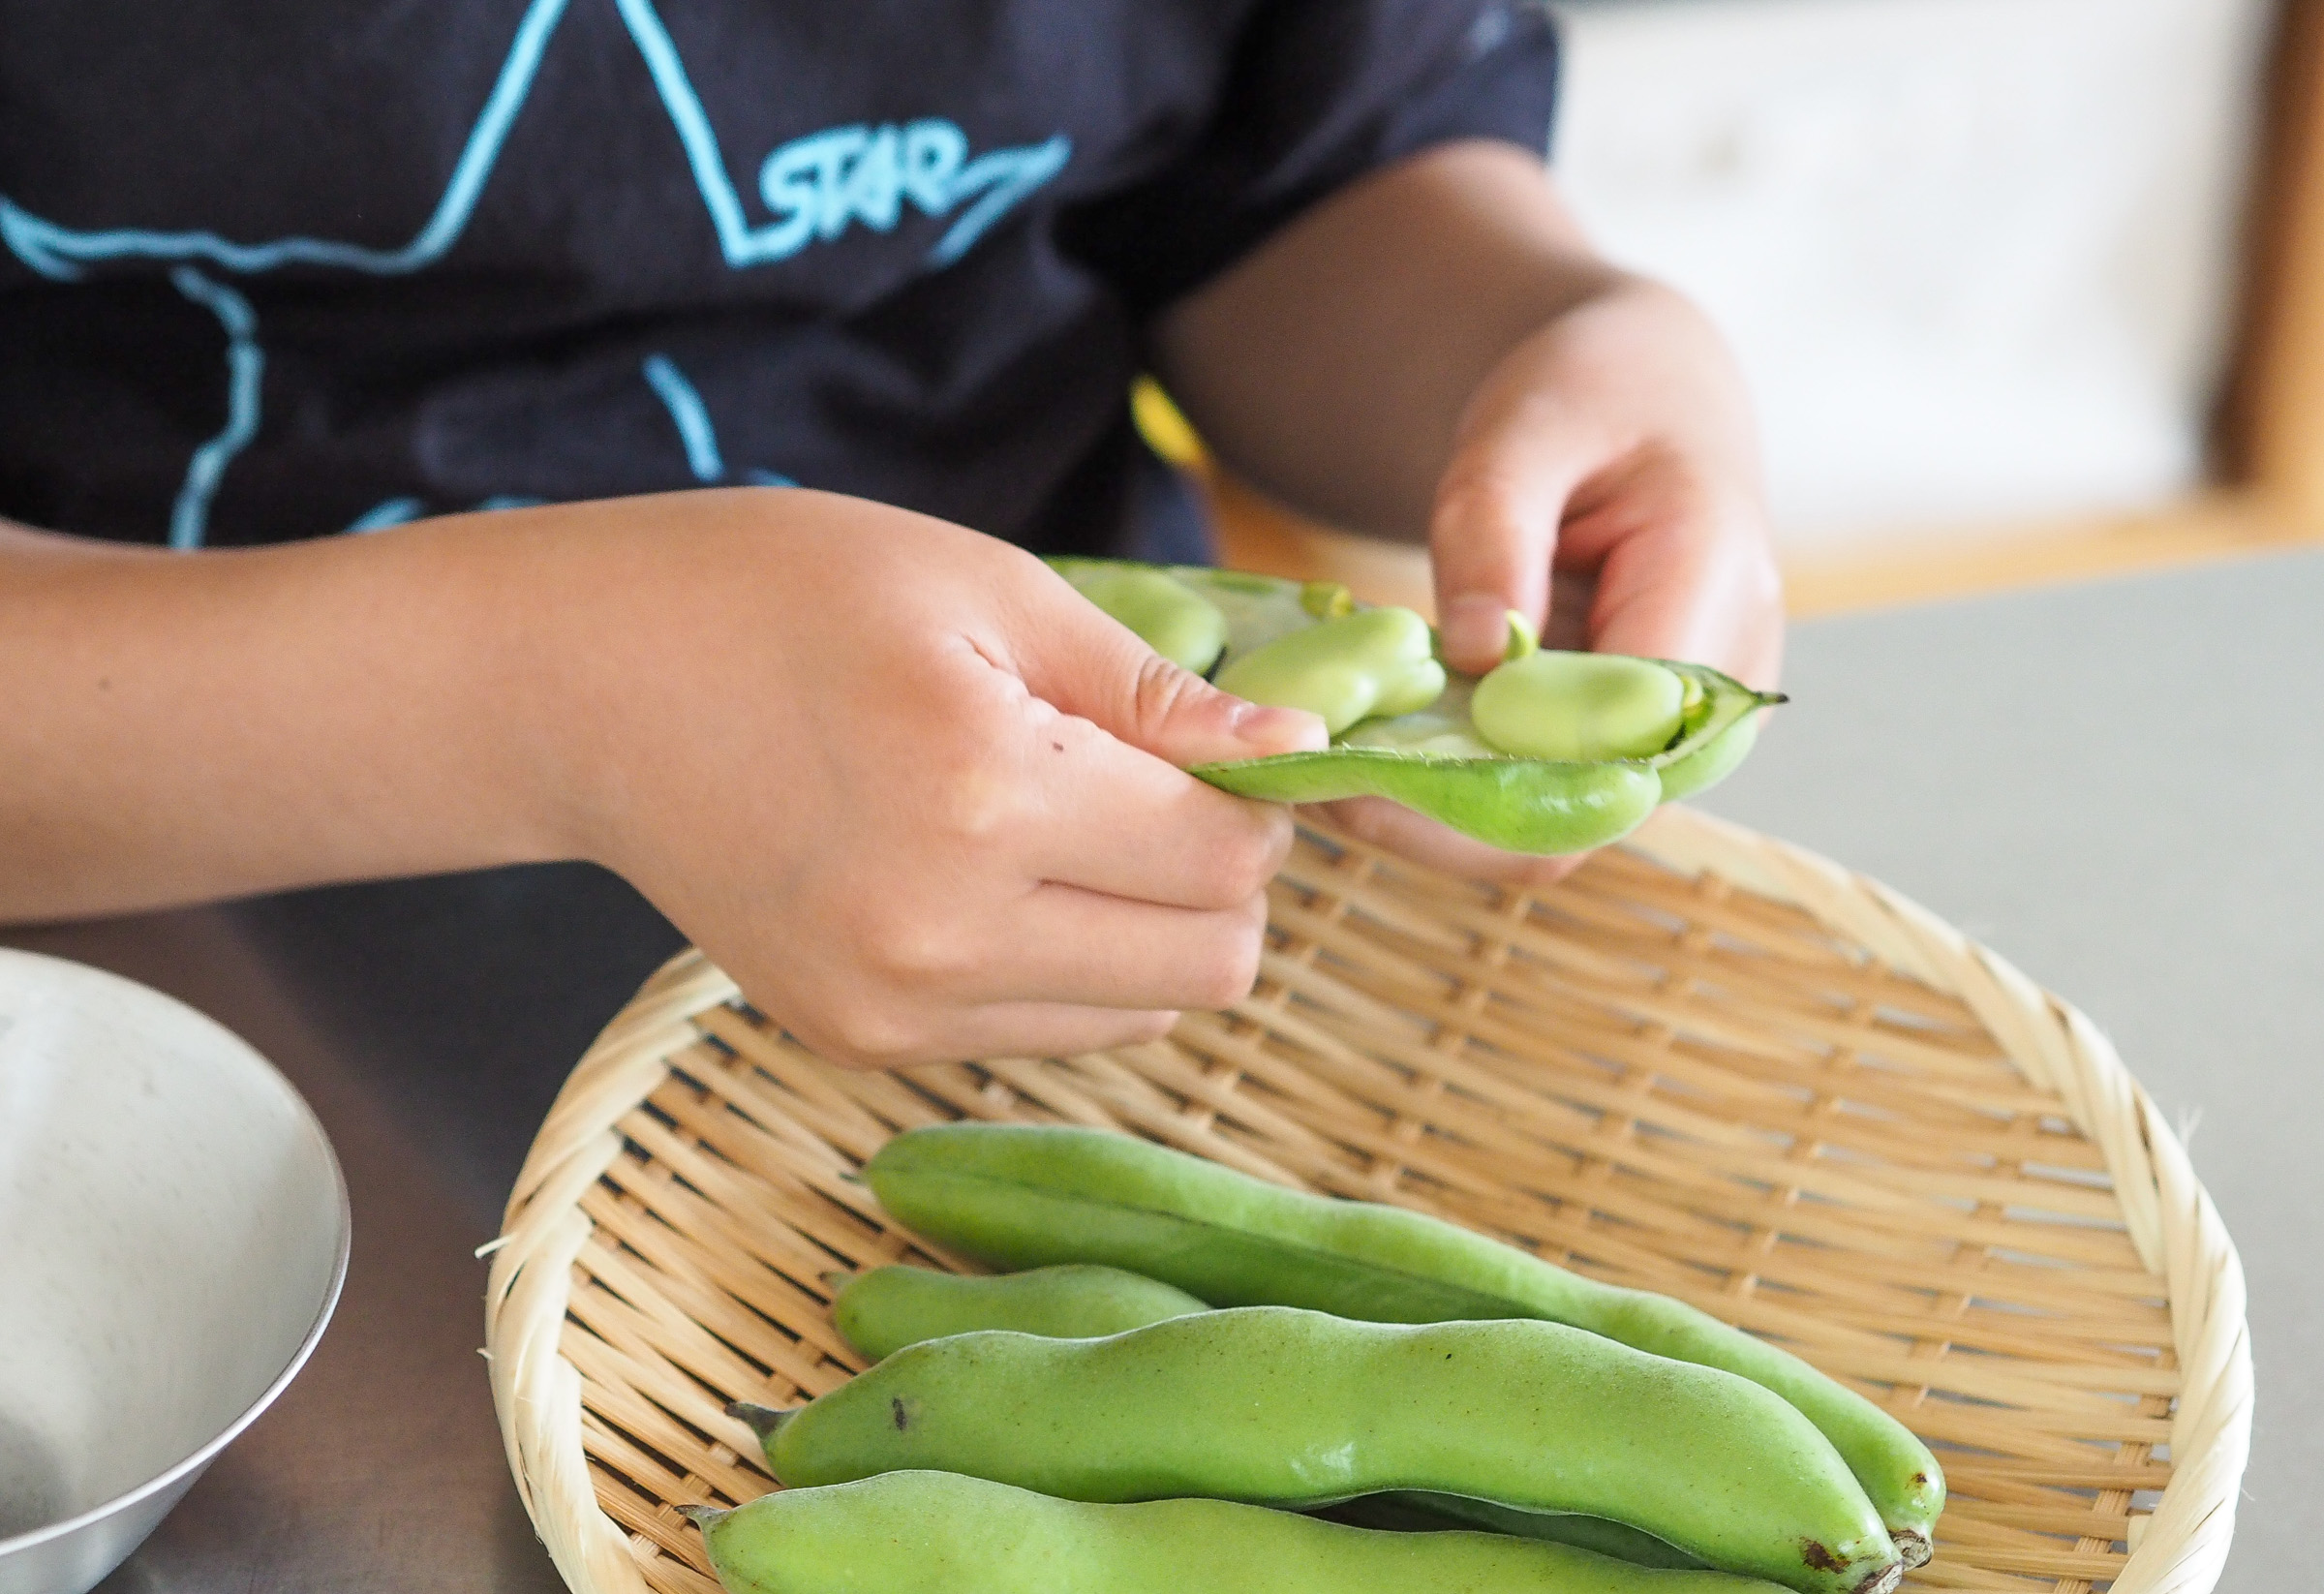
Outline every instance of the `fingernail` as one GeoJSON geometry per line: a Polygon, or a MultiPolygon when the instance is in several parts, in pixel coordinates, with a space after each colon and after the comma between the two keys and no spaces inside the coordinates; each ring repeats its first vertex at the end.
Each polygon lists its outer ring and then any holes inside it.
{"type": "Polygon", "coordinates": [[[1303,710],[1245,703],[1237,709],[1230,724],[1237,739],[1246,745],[1275,751],[1300,751],[1324,748],[1330,741],[1321,718],[1303,710]]]}
{"type": "Polygon", "coordinates": [[[1443,606],[1440,622],[1441,646],[1448,661],[1471,674],[1501,661],[1508,640],[1508,606],[1497,595],[1468,594],[1451,598],[1443,606]]]}

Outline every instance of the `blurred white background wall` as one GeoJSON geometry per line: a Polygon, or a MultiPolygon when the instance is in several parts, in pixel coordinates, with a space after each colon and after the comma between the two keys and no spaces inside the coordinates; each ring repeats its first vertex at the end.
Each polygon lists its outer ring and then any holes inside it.
{"type": "Polygon", "coordinates": [[[2243,200],[2274,7],[2265,0],[1555,0],[1568,46],[1554,164],[1594,235],[1614,257],[1678,284],[1711,311],[1737,346],[1762,409],[1778,531],[1789,552],[1859,551],[1942,529],[2156,503],[2192,486],[2232,330],[2243,200]]]}

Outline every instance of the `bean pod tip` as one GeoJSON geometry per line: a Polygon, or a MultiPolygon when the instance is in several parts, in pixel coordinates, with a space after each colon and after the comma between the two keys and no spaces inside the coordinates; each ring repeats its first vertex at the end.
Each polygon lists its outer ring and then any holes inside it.
{"type": "Polygon", "coordinates": [[[733,1401],[724,1408],[724,1414],[742,1422],[764,1443],[769,1442],[795,1416],[800,1408],[772,1408],[746,1401],[733,1401]]]}

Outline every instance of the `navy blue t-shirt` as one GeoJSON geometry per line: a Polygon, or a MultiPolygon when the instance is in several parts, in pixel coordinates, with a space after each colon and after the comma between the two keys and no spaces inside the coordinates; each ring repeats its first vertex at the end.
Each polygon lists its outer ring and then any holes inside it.
{"type": "Polygon", "coordinates": [[[1533,0],[171,0],[0,1],[0,516],[84,535],[197,546],[250,543],[387,525],[430,513],[725,483],[792,482],[893,502],[1048,550],[1199,556],[1199,532],[1129,425],[1125,398],[1144,322],[1334,187],[1437,140],[1483,136],[1544,146],[1555,84],[1554,36],[1533,0]]]}

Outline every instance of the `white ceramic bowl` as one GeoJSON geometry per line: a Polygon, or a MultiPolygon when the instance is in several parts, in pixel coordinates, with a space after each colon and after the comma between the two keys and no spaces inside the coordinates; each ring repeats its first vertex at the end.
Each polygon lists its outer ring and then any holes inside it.
{"type": "Polygon", "coordinates": [[[82,1594],[131,1552],[210,1462],[286,1386],[320,1338],[345,1278],[350,1220],[345,1182],[320,1123],[286,1080],[241,1039],[187,1006],[125,979],[56,959],[0,949],[0,1594],[82,1594]]]}

